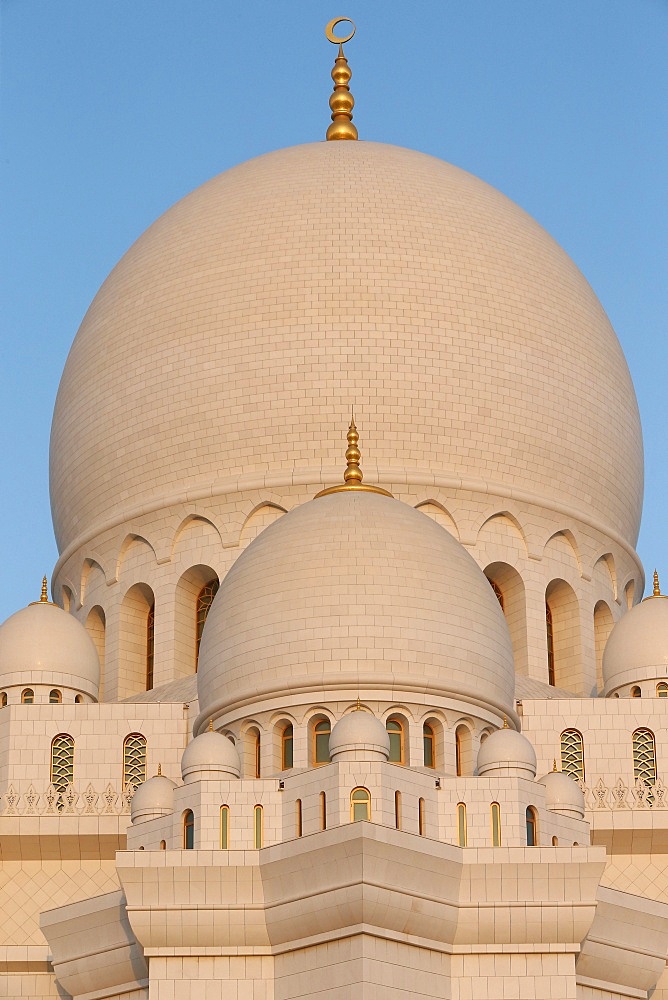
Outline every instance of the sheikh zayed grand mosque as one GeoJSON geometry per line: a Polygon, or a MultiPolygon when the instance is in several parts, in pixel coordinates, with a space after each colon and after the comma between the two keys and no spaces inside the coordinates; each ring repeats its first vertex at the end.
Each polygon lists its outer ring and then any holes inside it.
{"type": "Polygon", "coordinates": [[[326,27],[335,52],[327,139],[268,153],[215,177],[166,211],[122,257],[94,298],[71,347],[56,400],[50,451],[51,499],[59,556],[49,585],[0,626],[0,997],[70,1000],[668,1000],[668,696],[668,604],[657,573],[644,601],[645,574],[635,551],[643,496],[642,438],[634,389],[620,344],[593,290],[567,255],[530,216],[494,188],[456,167],[409,149],[357,139],[346,53],[353,23],[340,18],[326,27]]]}

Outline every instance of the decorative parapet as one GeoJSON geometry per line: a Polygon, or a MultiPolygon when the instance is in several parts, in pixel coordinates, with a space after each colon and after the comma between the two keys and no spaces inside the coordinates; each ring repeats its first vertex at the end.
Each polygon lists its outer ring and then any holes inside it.
{"type": "Polygon", "coordinates": [[[62,818],[72,816],[116,816],[129,814],[131,800],[134,793],[134,786],[128,786],[124,789],[119,789],[109,782],[100,792],[90,782],[83,791],[78,791],[75,785],[71,784],[59,791],[53,784],[48,785],[45,791],[39,792],[32,783],[24,790],[11,784],[0,798],[0,816],[29,816],[36,815],[62,818]]]}
{"type": "Polygon", "coordinates": [[[614,784],[607,786],[601,777],[594,786],[590,787],[579,781],[578,783],[584,792],[586,808],[591,811],[608,810],[659,810],[668,809],[668,787],[659,779],[653,785],[649,785],[638,779],[634,785],[628,786],[620,776],[614,784]]]}

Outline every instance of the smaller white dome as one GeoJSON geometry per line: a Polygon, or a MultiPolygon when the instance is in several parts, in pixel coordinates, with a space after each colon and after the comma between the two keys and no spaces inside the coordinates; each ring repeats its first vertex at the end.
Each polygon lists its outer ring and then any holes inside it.
{"type": "Polygon", "coordinates": [[[174,790],[177,784],[161,773],[148,779],[137,787],[131,801],[131,821],[133,825],[172,813],[174,808],[174,790]]]}
{"type": "Polygon", "coordinates": [[[560,771],[552,771],[539,780],[546,790],[546,808],[557,813],[582,819],[585,813],[585,801],[583,792],[575,780],[567,773],[560,771]]]}
{"type": "Polygon", "coordinates": [[[534,748],[528,739],[520,733],[510,728],[505,728],[493,732],[480,747],[477,761],[478,775],[483,776],[516,776],[534,779],[536,775],[537,762],[534,748]]]}
{"type": "Polygon", "coordinates": [[[334,726],[331,732],[329,744],[330,750],[331,761],[348,760],[388,760],[390,751],[389,737],[382,722],[369,712],[360,710],[343,716],[334,726]]]}
{"type": "Polygon", "coordinates": [[[628,686],[648,682],[668,681],[668,596],[658,595],[646,599],[626,613],[613,627],[604,650],[602,668],[605,695],[609,696],[628,686]]]}
{"type": "Polygon", "coordinates": [[[186,748],[182,756],[181,769],[183,781],[187,783],[198,780],[227,776],[240,777],[241,769],[239,755],[237,749],[229,738],[216,731],[206,731],[191,741],[186,748]]]}

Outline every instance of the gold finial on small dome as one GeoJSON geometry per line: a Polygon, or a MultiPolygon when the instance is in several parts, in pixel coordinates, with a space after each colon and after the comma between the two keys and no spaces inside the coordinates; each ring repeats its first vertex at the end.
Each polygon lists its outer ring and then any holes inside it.
{"type": "Polygon", "coordinates": [[[213,722],[213,718],[211,717],[209,721],[208,731],[211,732],[215,731],[214,730],[213,722]]]}
{"type": "Polygon", "coordinates": [[[353,22],[348,18],[340,17],[334,19],[328,23],[325,29],[327,39],[334,44],[338,44],[339,48],[331,74],[334,84],[334,90],[329,100],[332,122],[327,129],[326,140],[358,140],[357,128],[352,122],[353,115],[354,99],[348,86],[352,73],[343,52],[343,43],[348,41],[354,36],[356,28],[353,22]],[[353,28],[345,37],[338,37],[334,35],[334,28],[345,21],[353,28]]]}
{"type": "Polygon", "coordinates": [[[557,763],[556,758],[553,758],[553,772],[557,772],[557,763]]]}
{"type": "Polygon", "coordinates": [[[158,763],[157,777],[162,775],[161,763],[158,763]]]}
{"type": "Polygon", "coordinates": [[[361,454],[358,446],[359,436],[356,426],[353,412],[347,436],[348,447],[345,454],[347,465],[344,475],[344,482],[336,486],[327,488],[316,494],[316,498],[344,491],[366,491],[390,497],[393,495],[380,487],[363,484],[363,475],[360,465],[361,454]]]}
{"type": "Polygon", "coordinates": [[[49,603],[48,600],[47,577],[44,574],[42,581],[41,594],[40,599],[40,603],[49,603]]]}
{"type": "Polygon", "coordinates": [[[503,729],[508,729],[509,727],[508,721],[506,716],[504,716],[503,723],[503,729]]]}
{"type": "Polygon", "coordinates": [[[653,596],[662,596],[661,594],[659,580],[658,572],[655,568],[653,575],[653,596]]]}

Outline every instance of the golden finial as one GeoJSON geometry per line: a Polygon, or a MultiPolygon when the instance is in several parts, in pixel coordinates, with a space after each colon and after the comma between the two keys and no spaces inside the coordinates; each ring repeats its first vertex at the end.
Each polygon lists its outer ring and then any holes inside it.
{"type": "Polygon", "coordinates": [[[361,711],[361,703],[359,695],[358,694],[355,711],[361,711]]]}
{"type": "Polygon", "coordinates": [[[355,24],[348,18],[340,17],[334,19],[328,23],[325,29],[327,39],[334,44],[338,44],[339,48],[331,74],[334,84],[334,90],[329,100],[332,122],[327,129],[326,140],[358,140],[358,134],[356,126],[352,124],[354,101],[348,85],[352,75],[348,62],[343,53],[343,44],[351,39],[355,33],[355,24]],[[344,22],[348,23],[352,29],[345,37],[338,37],[334,35],[334,28],[344,22]]]}
{"type": "Polygon", "coordinates": [[[503,723],[503,729],[507,729],[509,728],[508,721],[506,716],[504,716],[503,723]]]}
{"type": "Polygon", "coordinates": [[[555,757],[553,760],[553,772],[557,772],[557,762],[555,757]]]}
{"type": "Polygon", "coordinates": [[[657,597],[658,596],[662,596],[660,590],[659,578],[657,570],[655,568],[653,576],[653,596],[657,597]]]}
{"type": "Polygon", "coordinates": [[[157,776],[161,776],[162,775],[161,764],[160,762],[158,765],[157,776]]]}
{"type": "Polygon", "coordinates": [[[209,721],[208,731],[212,733],[214,729],[212,716],[209,721]]]}
{"type": "Polygon", "coordinates": [[[344,473],[344,483],[336,486],[327,488],[316,494],[316,498],[334,493],[346,491],[362,491],[371,492],[390,497],[393,495],[380,487],[363,484],[363,474],[359,464],[361,455],[358,445],[359,437],[353,413],[347,436],[348,447],[345,454],[347,463],[347,467],[344,473]]]}
{"type": "Polygon", "coordinates": [[[44,574],[42,581],[41,594],[40,599],[40,603],[48,603],[47,577],[44,574]]]}

